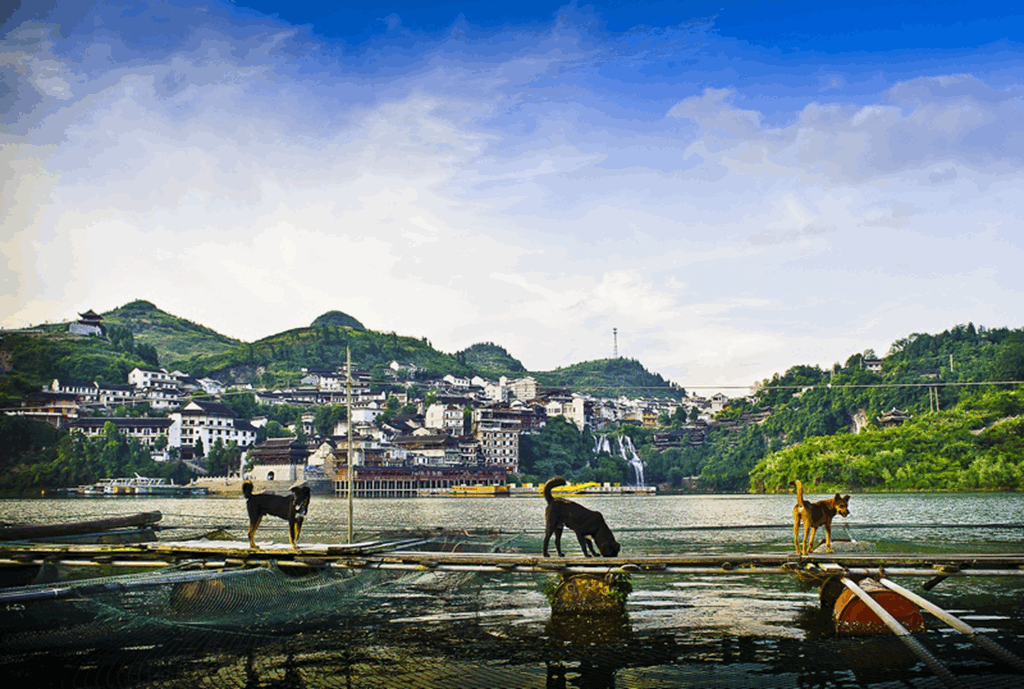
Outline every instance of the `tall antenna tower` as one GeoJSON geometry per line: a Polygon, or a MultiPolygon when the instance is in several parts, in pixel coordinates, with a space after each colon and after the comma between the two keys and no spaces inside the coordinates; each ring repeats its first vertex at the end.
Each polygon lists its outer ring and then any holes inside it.
{"type": "Polygon", "coordinates": [[[614,358],[618,358],[617,331],[617,327],[613,327],[613,332],[614,354],[614,358]]]}

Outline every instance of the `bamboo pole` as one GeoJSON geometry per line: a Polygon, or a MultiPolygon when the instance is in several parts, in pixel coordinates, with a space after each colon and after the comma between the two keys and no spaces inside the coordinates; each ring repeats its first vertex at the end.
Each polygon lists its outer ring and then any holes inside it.
{"type": "Polygon", "coordinates": [[[939,677],[948,688],[955,689],[961,689],[963,686],[956,677],[914,638],[908,630],[904,627],[879,603],[849,578],[843,576],[842,583],[850,590],[881,619],[884,624],[897,636],[904,645],[939,677]]]}
{"type": "Polygon", "coordinates": [[[1001,660],[1012,666],[1020,672],[1024,672],[1024,660],[985,636],[969,625],[928,600],[902,587],[889,579],[882,577],[877,581],[884,586],[913,602],[947,624],[955,630],[971,637],[976,644],[1001,660]]]}
{"type": "Polygon", "coordinates": [[[350,347],[346,347],[347,357],[346,369],[347,405],[347,470],[348,498],[348,515],[347,536],[349,545],[353,542],[353,517],[354,479],[352,435],[352,399],[351,352],[350,347]]]}

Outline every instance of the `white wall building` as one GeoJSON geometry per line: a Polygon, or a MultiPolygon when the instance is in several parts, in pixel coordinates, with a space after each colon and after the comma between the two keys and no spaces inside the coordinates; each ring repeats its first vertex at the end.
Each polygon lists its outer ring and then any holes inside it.
{"type": "Polygon", "coordinates": [[[197,441],[201,439],[204,448],[207,452],[218,439],[226,445],[233,441],[241,448],[251,447],[256,442],[256,428],[246,420],[239,418],[235,412],[224,404],[194,400],[169,416],[176,424],[171,427],[170,446],[194,448],[197,441]]]}

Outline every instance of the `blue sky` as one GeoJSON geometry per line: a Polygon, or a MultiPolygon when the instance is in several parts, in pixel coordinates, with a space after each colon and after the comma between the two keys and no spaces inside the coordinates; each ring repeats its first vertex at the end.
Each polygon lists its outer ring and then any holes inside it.
{"type": "Polygon", "coordinates": [[[102,312],[138,298],[231,336],[251,340],[307,324],[328,309],[344,310],[372,328],[425,338],[447,352],[486,340],[501,344],[533,371],[611,356],[617,327],[619,352],[698,392],[744,386],[800,363],[831,364],[870,347],[883,354],[894,340],[914,332],[938,332],[960,323],[1020,327],[1024,141],[1023,10],[974,2],[810,2],[384,3],[158,0],[143,2],[37,0],[0,15],[1,264],[0,314],[4,328],[71,319],[89,307],[102,312]]]}

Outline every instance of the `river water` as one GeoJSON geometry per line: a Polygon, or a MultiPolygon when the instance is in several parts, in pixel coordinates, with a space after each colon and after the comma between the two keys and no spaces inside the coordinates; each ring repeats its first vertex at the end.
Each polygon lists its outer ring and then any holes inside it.
{"type": "MultiPolygon", "coordinates": [[[[355,606],[342,615],[319,619],[310,608],[280,628],[235,628],[178,624],[166,639],[46,648],[45,641],[30,648],[8,632],[0,646],[0,668],[28,686],[453,687],[943,687],[943,681],[893,636],[836,637],[815,590],[786,575],[636,575],[623,619],[554,619],[542,590],[545,574],[410,575],[364,588],[355,606]]],[[[579,497],[578,501],[602,512],[622,546],[622,555],[652,553],[752,553],[792,551],[792,495],[579,497]]],[[[897,553],[1024,553],[1024,494],[874,494],[853,496],[849,519],[836,518],[833,535],[861,549],[897,553]]],[[[545,502],[535,498],[437,498],[355,500],[353,521],[356,541],[415,532],[468,540],[506,551],[540,553],[545,502]]],[[[247,521],[241,497],[197,498],[113,497],[0,500],[0,523],[45,523],[161,511],[159,540],[189,540],[214,532],[242,541],[246,538],[247,521]]],[[[925,595],[1019,656],[1024,656],[1024,578],[949,578],[925,595]]],[[[1022,675],[992,659],[968,639],[928,616],[920,641],[966,687],[1023,687],[1022,675]]],[[[349,502],[343,498],[315,496],[300,542],[345,543],[349,502]]],[[[257,535],[258,543],[287,542],[285,522],[268,517],[257,535]]],[[[580,554],[575,538],[567,533],[562,545],[569,557],[580,554]]],[[[909,578],[898,582],[921,594],[923,580],[909,578]]]]}

